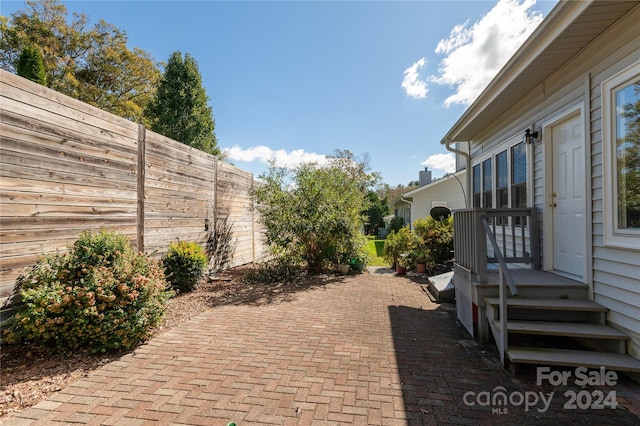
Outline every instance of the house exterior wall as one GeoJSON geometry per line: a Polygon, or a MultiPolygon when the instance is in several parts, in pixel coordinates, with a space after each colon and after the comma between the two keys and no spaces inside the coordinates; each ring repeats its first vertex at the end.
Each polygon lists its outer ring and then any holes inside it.
{"type": "Polygon", "coordinates": [[[465,208],[465,193],[463,190],[465,183],[465,178],[464,174],[459,174],[455,177],[447,177],[434,182],[427,187],[422,189],[415,190],[412,196],[413,200],[411,216],[412,229],[416,219],[427,217],[430,215],[430,210],[436,205],[444,205],[450,209],[454,209],[465,208]]]}
{"type": "MultiPolygon", "coordinates": [[[[616,246],[607,241],[605,228],[611,218],[607,218],[607,209],[613,208],[605,201],[607,177],[604,173],[612,173],[606,163],[604,152],[606,145],[603,140],[608,130],[604,123],[603,95],[602,84],[622,71],[634,66],[640,74],[640,15],[640,8],[636,8],[635,12],[619,25],[619,31],[612,31],[612,35],[620,46],[591,69],[590,94],[589,103],[591,107],[588,115],[591,134],[591,155],[592,221],[593,293],[594,301],[609,308],[607,320],[614,326],[621,329],[631,337],[627,350],[633,356],[640,359],[640,236],[635,238],[635,249],[616,246]]],[[[610,42],[602,41],[602,49],[610,50],[610,42]]]]}
{"type": "Polygon", "coordinates": [[[572,115],[579,115],[582,121],[585,141],[586,195],[585,209],[586,223],[585,231],[587,264],[583,279],[590,287],[590,293],[593,300],[609,308],[606,322],[631,336],[627,346],[628,353],[640,359],[640,236],[634,239],[625,247],[616,246],[606,242],[606,209],[612,207],[606,203],[606,167],[603,151],[603,114],[602,83],[640,62],[640,7],[638,7],[551,75],[533,91],[525,96],[493,123],[488,124],[485,129],[471,145],[471,168],[521,139],[525,129],[533,127],[542,133],[541,140],[528,146],[527,159],[527,197],[528,205],[535,205],[539,212],[543,269],[550,269],[549,253],[544,250],[551,246],[545,243],[552,235],[550,228],[550,212],[551,190],[549,183],[551,147],[549,135],[545,132],[552,124],[572,115]]]}

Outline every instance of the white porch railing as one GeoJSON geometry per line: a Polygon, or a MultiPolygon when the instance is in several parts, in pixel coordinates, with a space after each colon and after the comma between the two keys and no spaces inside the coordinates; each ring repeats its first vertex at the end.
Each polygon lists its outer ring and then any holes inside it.
{"type": "MultiPolygon", "coordinates": [[[[499,270],[499,296],[500,334],[495,337],[502,363],[508,348],[507,313],[507,286],[512,296],[518,295],[517,286],[508,268],[508,263],[526,263],[531,264],[532,269],[539,269],[540,264],[539,235],[537,213],[535,208],[523,209],[464,209],[454,211],[454,240],[455,262],[473,273],[479,283],[487,283],[487,263],[497,263],[499,270]]],[[[478,321],[485,321],[483,317],[478,321]]]]}

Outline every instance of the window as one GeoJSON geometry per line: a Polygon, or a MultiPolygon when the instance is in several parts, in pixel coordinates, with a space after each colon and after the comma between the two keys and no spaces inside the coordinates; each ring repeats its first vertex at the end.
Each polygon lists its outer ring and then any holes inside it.
{"type": "Polygon", "coordinates": [[[506,208],[509,206],[508,191],[508,171],[507,152],[506,150],[496,155],[496,208],[506,208]]]}
{"type": "Polygon", "coordinates": [[[615,93],[615,133],[616,175],[618,200],[617,205],[617,220],[619,229],[640,229],[640,79],[623,87],[615,93]]]}
{"type": "Polygon", "coordinates": [[[480,164],[473,166],[473,207],[481,207],[480,199],[481,187],[481,175],[480,164]]]}
{"type": "MultiPolygon", "coordinates": [[[[527,207],[527,194],[526,179],[527,175],[526,156],[526,144],[523,142],[511,147],[511,206],[514,208],[522,208],[527,207]]],[[[522,217],[515,217],[516,224],[520,225],[522,217]]]]}
{"type": "Polygon", "coordinates": [[[527,163],[526,154],[527,150],[525,142],[520,142],[473,166],[472,170],[473,198],[473,207],[493,208],[493,199],[495,191],[495,208],[527,208],[527,163]]]}
{"type": "Polygon", "coordinates": [[[520,143],[511,147],[511,166],[512,164],[511,176],[512,206],[518,208],[527,206],[526,181],[527,172],[526,157],[526,148],[525,143],[520,143]]]}
{"type": "Polygon", "coordinates": [[[639,249],[640,223],[640,61],[602,84],[603,126],[603,162],[605,192],[604,218],[605,222],[605,240],[607,244],[639,249]]]}
{"type": "Polygon", "coordinates": [[[482,174],[483,172],[482,181],[482,206],[486,208],[492,208],[492,168],[491,157],[482,163],[482,174]]]}

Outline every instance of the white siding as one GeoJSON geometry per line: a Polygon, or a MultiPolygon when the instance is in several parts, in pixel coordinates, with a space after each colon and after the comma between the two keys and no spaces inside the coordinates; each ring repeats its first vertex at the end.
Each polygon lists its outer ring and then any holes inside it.
{"type": "Polygon", "coordinates": [[[633,16],[628,18],[624,30],[612,31],[613,40],[608,41],[609,46],[616,46],[615,50],[609,47],[605,51],[614,51],[591,69],[590,101],[591,107],[589,116],[591,128],[592,216],[593,248],[593,284],[594,300],[610,309],[607,320],[614,326],[621,329],[631,336],[627,352],[640,359],[640,237],[638,241],[639,251],[628,250],[604,245],[604,191],[603,144],[601,83],[640,59],[640,11],[636,10],[633,16]],[[615,38],[625,41],[618,48],[615,38]],[[629,38],[628,33],[635,31],[635,37],[629,38]]]}
{"type": "Polygon", "coordinates": [[[462,173],[457,175],[444,178],[430,184],[422,189],[415,190],[412,196],[413,202],[411,218],[413,228],[413,223],[420,218],[428,217],[434,202],[444,202],[449,209],[456,209],[465,208],[465,198],[463,188],[466,182],[465,174],[462,173]]]}
{"type": "MultiPolygon", "coordinates": [[[[640,59],[640,8],[636,8],[615,26],[585,49],[576,57],[562,66],[532,93],[503,114],[497,122],[488,124],[479,139],[474,141],[470,151],[474,159],[502,145],[506,146],[508,140],[521,134],[535,122],[536,128],[561,117],[573,110],[583,109],[588,150],[587,171],[590,198],[586,212],[591,219],[590,239],[591,243],[587,275],[585,279],[592,288],[594,300],[610,309],[607,318],[609,324],[620,329],[630,336],[627,352],[640,359],[640,238],[638,242],[639,251],[605,246],[603,233],[604,225],[602,120],[600,84],[640,59]]],[[[545,187],[549,155],[545,148],[545,132],[541,142],[534,143],[531,160],[533,187],[529,193],[540,213],[540,233],[544,234],[543,218],[548,201],[545,194],[550,189],[545,187]]]]}

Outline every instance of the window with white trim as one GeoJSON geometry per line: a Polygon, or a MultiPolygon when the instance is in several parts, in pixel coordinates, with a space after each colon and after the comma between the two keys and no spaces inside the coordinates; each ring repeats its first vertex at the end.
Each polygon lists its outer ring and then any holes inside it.
{"type": "Polygon", "coordinates": [[[522,208],[527,207],[527,175],[526,146],[524,142],[520,142],[472,166],[473,207],[496,208],[522,208]],[[495,205],[493,201],[495,197],[495,205]]]}
{"type": "Polygon", "coordinates": [[[473,166],[472,170],[473,174],[473,207],[481,207],[481,195],[480,197],[481,189],[481,173],[480,164],[476,164],[478,165],[473,166]]]}
{"type": "Polygon", "coordinates": [[[604,176],[605,192],[605,241],[610,245],[625,246],[640,249],[639,237],[640,233],[640,61],[602,84],[604,176]]]}
{"type": "Polygon", "coordinates": [[[506,208],[509,206],[508,185],[508,169],[507,150],[505,150],[496,155],[495,159],[496,165],[496,208],[506,208]]]}

